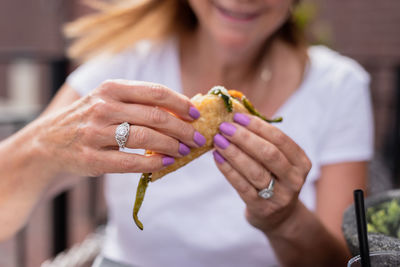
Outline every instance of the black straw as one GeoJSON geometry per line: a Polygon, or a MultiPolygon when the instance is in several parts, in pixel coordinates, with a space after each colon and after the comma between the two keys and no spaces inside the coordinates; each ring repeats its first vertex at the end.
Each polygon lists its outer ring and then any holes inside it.
{"type": "Polygon", "coordinates": [[[370,261],[369,249],[367,233],[367,227],[365,214],[364,201],[364,195],[362,190],[359,189],[354,191],[355,211],[357,226],[359,243],[361,262],[361,266],[364,267],[369,267],[371,266],[370,261]]]}

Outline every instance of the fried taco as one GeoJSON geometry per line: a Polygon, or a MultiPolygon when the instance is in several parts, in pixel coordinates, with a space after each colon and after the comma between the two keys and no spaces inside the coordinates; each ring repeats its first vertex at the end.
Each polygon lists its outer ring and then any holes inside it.
{"type": "MultiPolygon", "coordinates": [[[[206,144],[198,148],[193,148],[189,154],[180,158],[176,158],[174,163],[159,171],[152,173],[146,173],[142,174],[137,190],[136,198],[133,211],[133,219],[138,227],[143,231],[143,225],[139,220],[137,215],[144,198],[145,192],[150,181],[153,182],[169,173],[179,169],[213,148],[213,138],[219,131],[219,125],[223,122],[232,122],[234,114],[238,112],[251,114],[259,117],[268,122],[279,122],[283,118],[278,118],[273,120],[269,120],[257,112],[251,103],[241,92],[234,90],[228,90],[221,86],[215,86],[206,95],[198,94],[193,97],[191,101],[201,114],[200,118],[191,123],[197,131],[201,133],[206,139],[206,144]]],[[[152,151],[146,151],[146,154],[152,154],[152,151]]]]}

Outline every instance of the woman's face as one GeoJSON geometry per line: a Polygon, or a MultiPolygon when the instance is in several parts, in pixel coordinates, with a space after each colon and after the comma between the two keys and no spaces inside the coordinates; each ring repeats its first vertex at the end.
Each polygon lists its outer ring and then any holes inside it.
{"type": "Polygon", "coordinates": [[[198,18],[201,30],[210,36],[216,43],[216,45],[221,45],[223,48],[231,50],[244,49],[251,47],[265,41],[269,37],[282,25],[287,18],[293,0],[188,0],[191,7],[198,18]]]}

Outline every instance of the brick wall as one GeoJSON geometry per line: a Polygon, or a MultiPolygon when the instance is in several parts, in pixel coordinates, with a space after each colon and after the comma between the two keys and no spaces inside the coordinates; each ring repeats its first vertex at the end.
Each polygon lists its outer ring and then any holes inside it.
{"type": "Polygon", "coordinates": [[[317,5],[319,13],[316,24],[320,22],[328,25],[331,35],[332,47],[340,52],[353,58],[363,65],[371,75],[371,91],[373,99],[376,130],[376,148],[379,152],[384,149],[391,137],[394,126],[394,117],[396,105],[395,101],[396,97],[396,83],[395,68],[400,66],[400,1],[396,0],[386,0],[382,1],[370,0],[356,0],[348,1],[326,0],[312,0],[317,5]]]}

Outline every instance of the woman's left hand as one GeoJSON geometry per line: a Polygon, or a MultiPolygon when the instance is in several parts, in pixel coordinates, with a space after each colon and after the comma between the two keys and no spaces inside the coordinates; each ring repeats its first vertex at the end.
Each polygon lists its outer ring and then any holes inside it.
{"type": "Polygon", "coordinates": [[[214,136],[214,145],[216,149],[214,157],[220,170],[235,189],[246,204],[246,217],[250,224],[266,233],[271,232],[291,216],[298,202],[298,196],[307,175],[311,167],[311,162],[302,149],[290,138],[277,128],[255,116],[236,113],[234,117],[235,123],[222,123],[219,128],[221,133],[214,136]],[[265,199],[257,195],[259,191],[269,186],[271,179],[275,179],[272,197],[265,199]]]}

